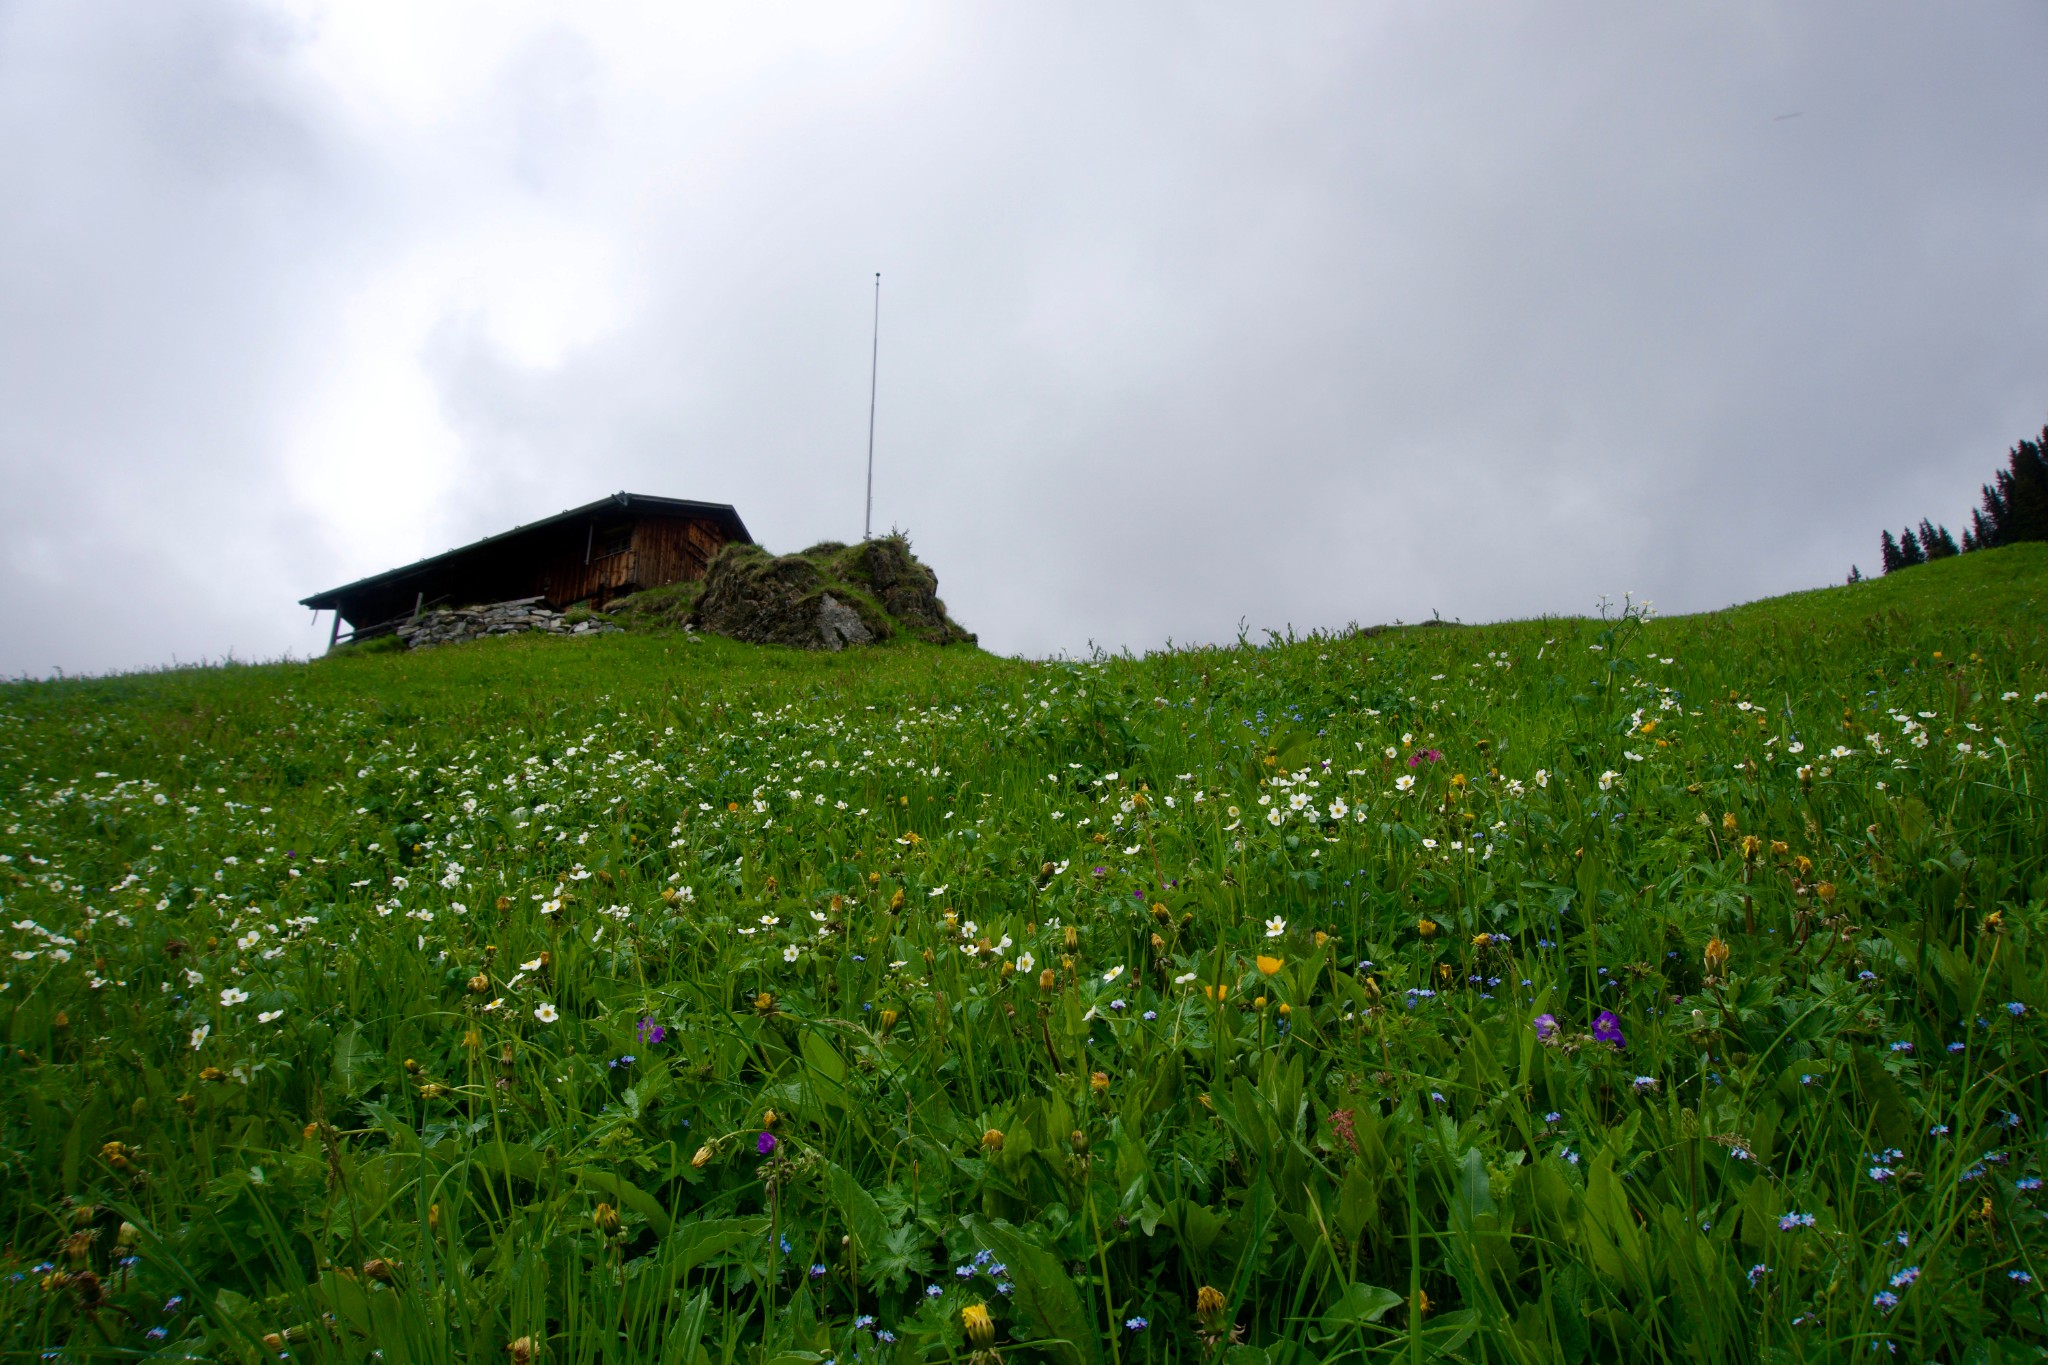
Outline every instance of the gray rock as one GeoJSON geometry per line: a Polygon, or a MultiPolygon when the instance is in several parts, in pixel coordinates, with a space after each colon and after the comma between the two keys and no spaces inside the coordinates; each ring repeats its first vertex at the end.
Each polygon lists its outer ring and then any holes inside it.
{"type": "Polygon", "coordinates": [[[856,611],[827,593],[821,597],[817,617],[818,630],[825,648],[836,652],[848,644],[868,644],[873,642],[873,635],[856,611]]]}

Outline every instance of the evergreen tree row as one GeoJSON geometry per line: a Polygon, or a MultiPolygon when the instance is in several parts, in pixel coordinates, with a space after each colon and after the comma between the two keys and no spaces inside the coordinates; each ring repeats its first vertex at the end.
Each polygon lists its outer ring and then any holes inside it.
{"type": "MultiPolygon", "coordinates": [[[[1972,513],[1971,525],[1963,531],[1960,546],[1947,529],[1922,518],[1917,528],[1908,527],[1896,540],[1888,529],[1881,536],[1881,556],[1884,573],[1967,552],[2025,541],[2048,540],[2048,427],[2044,427],[2040,440],[2023,440],[2009,452],[2008,467],[1996,473],[1993,483],[1982,486],[1982,506],[1972,513]]],[[[1853,569],[1851,581],[1858,581],[1862,575],[1853,569]]]]}

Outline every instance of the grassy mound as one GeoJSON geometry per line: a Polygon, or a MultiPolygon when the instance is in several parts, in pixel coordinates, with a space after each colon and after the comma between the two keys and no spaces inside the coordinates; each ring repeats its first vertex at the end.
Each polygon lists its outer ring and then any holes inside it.
{"type": "MultiPolygon", "coordinates": [[[[0,1348],[338,1360],[940,1361],[1290,1365],[1358,1359],[1684,1361],[2039,1358],[2048,976],[2048,547],[2024,545],[1716,614],[1357,632],[1249,647],[1039,665],[924,645],[890,608],[897,647],[829,655],[656,633],[490,639],[459,649],[0,687],[0,1029],[0,1348]]],[[[891,587],[821,546],[796,558],[878,610],[891,587]]]]}

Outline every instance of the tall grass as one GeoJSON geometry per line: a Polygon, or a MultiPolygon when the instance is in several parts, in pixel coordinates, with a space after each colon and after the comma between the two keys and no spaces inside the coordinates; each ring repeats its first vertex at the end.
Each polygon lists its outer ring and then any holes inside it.
{"type": "Polygon", "coordinates": [[[823,657],[666,635],[497,640],[423,653],[0,688],[0,977],[0,1347],[59,1358],[748,1362],[1046,1360],[1065,1365],[1391,1361],[2034,1359],[2042,1353],[2043,774],[2048,554],[2025,545],[1709,616],[1655,620],[1629,603],[1596,619],[1363,632],[1042,665],[908,645],[823,657]]]}

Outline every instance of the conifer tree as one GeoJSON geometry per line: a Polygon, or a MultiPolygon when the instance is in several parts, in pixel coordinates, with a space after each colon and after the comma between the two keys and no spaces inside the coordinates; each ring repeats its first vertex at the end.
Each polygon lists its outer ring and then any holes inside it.
{"type": "Polygon", "coordinates": [[[2007,543],[2030,540],[2048,540],[2048,428],[2044,428],[2040,441],[2022,441],[2009,453],[2009,468],[1999,479],[2010,523],[2005,529],[2007,543]]]}
{"type": "Polygon", "coordinates": [[[1918,528],[1918,541],[1928,561],[1954,556],[1958,551],[1954,541],[1945,526],[1937,527],[1926,519],[1922,519],[1918,528]]]}
{"type": "Polygon", "coordinates": [[[1993,483],[1982,486],[1982,508],[1973,514],[1972,528],[1965,536],[1970,548],[1987,548],[2029,540],[2048,540],[2048,428],[2044,428],[2040,441],[2023,440],[2009,452],[2008,467],[1996,474],[1993,483]]]}
{"type": "Polygon", "coordinates": [[[1888,530],[1882,534],[1882,559],[1884,573],[1952,555],[2032,540],[2048,540],[2048,427],[2044,427],[2039,440],[2024,439],[2009,451],[2007,467],[1981,488],[1981,506],[1973,511],[1959,546],[1947,528],[1923,518],[1916,529],[1909,527],[1897,542],[1888,530]]]}
{"type": "Polygon", "coordinates": [[[1992,548],[2006,543],[2004,529],[2008,519],[2005,500],[1994,483],[1982,486],[1982,506],[1973,516],[1974,537],[1979,548],[1992,548]]]}

